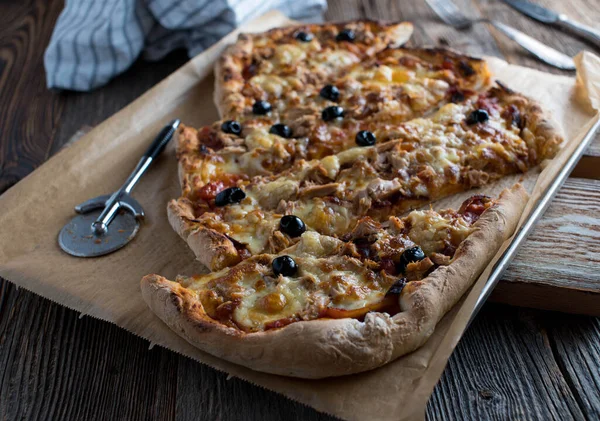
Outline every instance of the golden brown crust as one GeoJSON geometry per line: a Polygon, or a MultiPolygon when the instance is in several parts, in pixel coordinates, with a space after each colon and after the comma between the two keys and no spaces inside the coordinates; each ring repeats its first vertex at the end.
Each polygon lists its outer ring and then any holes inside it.
{"type": "Polygon", "coordinates": [[[546,159],[552,158],[556,155],[563,140],[562,136],[551,122],[550,118],[536,101],[528,97],[515,92],[500,82],[496,81],[505,98],[505,102],[513,105],[518,109],[520,121],[521,135],[528,145],[530,153],[530,162],[534,164],[546,159]]]}
{"type": "Polygon", "coordinates": [[[192,206],[187,199],[182,198],[177,200],[171,200],[167,206],[168,220],[173,228],[188,245],[201,263],[213,271],[238,263],[241,259],[237,250],[234,244],[227,236],[212,229],[193,222],[194,218],[193,213],[192,206]]]}
{"type": "Polygon", "coordinates": [[[424,280],[409,282],[400,296],[401,312],[391,317],[387,313],[371,312],[361,321],[354,319],[322,319],[292,323],[284,327],[256,333],[246,333],[219,323],[208,317],[195,293],[158,275],[148,275],[142,279],[141,286],[144,299],[155,313],[176,332],[192,344],[205,351],[229,361],[261,371],[304,378],[321,378],[355,373],[379,367],[421,346],[428,338],[441,318],[463,295],[499,249],[501,245],[514,231],[528,198],[526,191],[519,184],[502,193],[496,205],[484,212],[474,226],[474,231],[459,247],[451,264],[437,269],[424,280]]]}

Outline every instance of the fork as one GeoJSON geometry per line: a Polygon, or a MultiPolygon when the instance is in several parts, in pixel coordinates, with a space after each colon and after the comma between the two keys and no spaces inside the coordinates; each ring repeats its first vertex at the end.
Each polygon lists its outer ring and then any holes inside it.
{"type": "Polygon", "coordinates": [[[503,23],[485,18],[473,19],[466,17],[451,0],[425,0],[431,9],[447,24],[461,30],[469,29],[476,23],[489,23],[504,34],[540,60],[552,66],[566,70],[575,70],[576,67],[572,58],[503,23]]]}

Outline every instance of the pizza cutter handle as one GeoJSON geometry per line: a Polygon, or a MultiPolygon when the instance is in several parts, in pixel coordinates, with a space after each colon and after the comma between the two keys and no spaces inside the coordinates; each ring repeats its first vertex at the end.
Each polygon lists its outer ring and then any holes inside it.
{"type": "Polygon", "coordinates": [[[156,157],[161,153],[172,138],[176,131],[180,123],[180,119],[175,119],[163,128],[159,133],[140,160],[134,170],[128,178],[119,192],[131,193],[131,192],[136,184],[156,157]]]}
{"type": "Polygon", "coordinates": [[[134,187],[153,161],[164,149],[173,136],[181,121],[177,119],[172,121],[161,130],[146,152],[140,160],[134,170],[127,179],[120,189],[113,193],[106,203],[102,212],[92,225],[92,230],[94,234],[101,235],[107,232],[108,226],[122,205],[121,200],[122,197],[130,194],[134,187]]]}
{"type": "Polygon", "coordinates": [[[154,159],[162,152],[171,139],[175,133],[180,123],[180,119],[175,119],[162,129],[157,136],[144,155],[144,156],[149,158],[154,159]]]}

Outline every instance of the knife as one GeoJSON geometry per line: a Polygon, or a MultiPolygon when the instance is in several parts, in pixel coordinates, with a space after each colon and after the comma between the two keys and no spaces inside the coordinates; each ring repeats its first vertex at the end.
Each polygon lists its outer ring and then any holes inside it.
{"type": "Polygon", "coordinates": [[[569,18],[566,15],[557,13],[551,10],[525,0],[502,0],[515,9],[528,16],[543,23],[552,24],[556,25],[560,27],[567,28],[585,38],[593,42],[598,46],[600,46],[600,31],[587,25],[585,25],[569,18]]]}

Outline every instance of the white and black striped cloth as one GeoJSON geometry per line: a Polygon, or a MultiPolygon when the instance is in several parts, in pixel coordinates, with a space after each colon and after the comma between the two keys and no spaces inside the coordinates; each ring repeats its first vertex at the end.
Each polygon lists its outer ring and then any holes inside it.
{"type": "Polygon", "coordinates": [[[319,21],[327,0],[105,0],[68,0],[59,18],[44,56],[44,62],[48,87],[81,91],[87,91],[103,85],[116,75],[127,69],[142,52],[147,60],[159,60],[175,48],[187,48],[190,58],[204,50],[245,21],[252,19],[272,9],[277,9],[294,19],[309,21],[319,21]]]}

